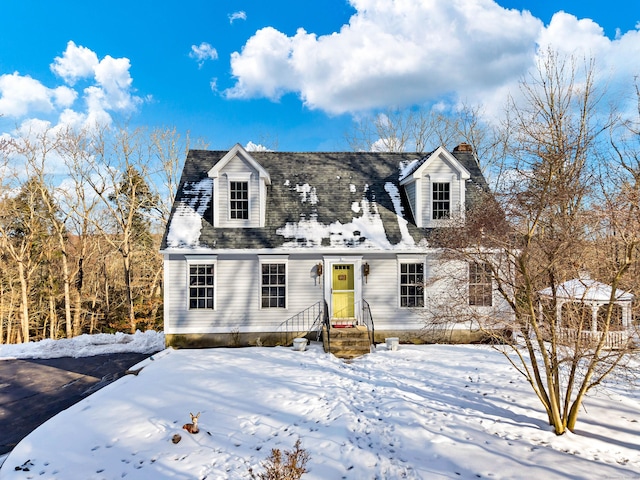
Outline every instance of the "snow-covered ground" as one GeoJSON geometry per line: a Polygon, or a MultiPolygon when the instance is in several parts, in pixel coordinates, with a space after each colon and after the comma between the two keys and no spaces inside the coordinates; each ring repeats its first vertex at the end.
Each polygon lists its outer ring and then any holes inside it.
{"type": "Polygon", "coordinates": [[[134,335],[122,333],[110,334],[81,335],[70,339],[50,340],[45,340],[20,344],[12,344],[0,345],[0,359],[16,359],[31,358],[42,359],[66,357],[76,358],[96,355],[118,353],[153,353],[165,349],[164,333],[149,330],[143,333],[139,331],[134,335]]]}
{"type": "MultiPolygon", "coordinates": [[[[273,447],[290,451],[298,438],[311,456],[304,479],[511,479],[522,478],[623,479],[640,478],[640,393],[635,385],[611,382],[587,398],[575,434],[554,436],[529,386],[498,353],[485,346],[457,345],[400,346],[398,351],[387,351],[383,345],[374,353],[346,363],[324,353],[316,344],[301,353],[286,347],[190,350],[165,350],[135,367],[144,367],[138,376],[128,375],[102,389],[45,423],[22,441],[7,458],[0,472],[0,479],[247,479],[250,466],[257,472],[273,447]],[[200,413],[200,433],[193,435],[180,428],[190,421],[189,413],[200,413]],[[171,442],[175,434],[182,435],[179,444],[171,442]]],[[[10,356],[4,347],[0,347],[0,356],[10,356]]]]}

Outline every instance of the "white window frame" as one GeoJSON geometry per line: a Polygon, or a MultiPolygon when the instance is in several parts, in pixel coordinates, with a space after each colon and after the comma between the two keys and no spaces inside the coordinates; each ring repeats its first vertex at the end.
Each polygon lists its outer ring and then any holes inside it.
{"type": "Polygon", "coordinates": [[[429,219],[433,222],[440,222],[444,221],[451,220],[452,216],[452,203],[451,199],[453,192],[453,185],[451,180],[442,180],[432,179],[431,182],[431,198],[428,200],[430,201],[431,219],[429,219]],[[448,210],[449,214],[445,217],[437,218],[434,216],[435,212],[435,208],[434,207],[436,203],[442,203],[442,201],[434,199],[433,197],[435,193],[435,185],[449,185],[449,198],[447,201],[449,205],[449,209],[448,210]]]}
{"type": "Polygon", "coordinates": [[[252,221],[251,209],[252,211],[251,192],[251,173],[249,172],[243,174],[237,173],[227,175],[227,221],[233,224],[246,225],[252,221]],[[247,219],[237,218],[231,218],[231,182],[242,183],[247,183],[247,219]]]}
{"type": "Polygon", "coordinates": [[[280,311],[288,309],[289,301],[289,278],[288,255],[258,255],[258,272],[259,278],[258,303],[260,310],[273,310],[280,311]],[[266,264],[281,264],[285,266],[285,303],[284,307],[279,307],[263,306],[262,301],[263,300],[262,291],[263,286],[262,279],[262,267],[266,264]]]}
{"type": "MultiPolygon", "coordinates": [[[[469,261],[467,265],[467,274],[468,288],[467,295],[468,297],[467,302],[470,307],[483,308],[493,307],[494,301],[493,295],[494,289],[493,274],[491,271],[490,266],[488,262],[476,261],[469,261]],[[489,286],[490,291],[490,295],[488,298],[490,299],[490,303],[488,305],[484,304],[471,303],[472,298],[470,293],[471,291],[472,285],[477,286],[481,285],[485,287],[489,286]],[[472,264],[475,268],[475,265],[482,266],[489,266],[489,282],[475,283],[471,284],[471,272],[472,264]]],[[[484,300],[485,296],[483,294],[482,299],[484,300]]],[[[477,294],[474,299],[478,298],[477,294]]]]}
{"type": "Polygon", "coordinates": [[[427,269],[426,258],[422,256],[411,256],[399,255],[397,258],[397,306],[401,309],[422,309],[426,308],[426,288],[424,284],[425,282],[427,269]],[[423,306],[402,306],[402,285],[401,281],[402,275],[402,264],[418,264],[422,265],[423,273],[422,272],[423,280],[422,292],[423,306]]]}
{"type": "Polygon", "coordinates": [[[186,265],[185,271],[186,297],[186,309],[189,311],[215,311],[217,308],[217,281],[219,274],[217,260],[217,255],[185,255],[186,265]],[[191,303],[190,288],[191,288],[190,281],[190,268],[197,265],[213,265],[213,308],[191,308],[190,301],[191,303]]]}

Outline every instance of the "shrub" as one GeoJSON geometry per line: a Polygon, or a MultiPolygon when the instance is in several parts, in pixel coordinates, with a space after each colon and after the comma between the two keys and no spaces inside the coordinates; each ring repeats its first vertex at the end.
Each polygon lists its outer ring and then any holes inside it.
{"type": "Polygon", "coordinates": [[[299,480],[303,474],[307,472],[306,465],[310,457],[309,453],[301,446],[301,442],[298,438],[292,451],[285,450],[284,454],[278,449],[272,449],[271,454],[262,464],[266,471],[262,473],[255,474],[250,467],[249,472],[253,480],[299,480]]]}

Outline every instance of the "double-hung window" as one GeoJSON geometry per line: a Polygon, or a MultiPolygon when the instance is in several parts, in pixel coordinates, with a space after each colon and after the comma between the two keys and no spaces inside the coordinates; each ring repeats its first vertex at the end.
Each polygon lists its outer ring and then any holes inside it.
{"type": "Polygon", "coordinates": [[[441,219],[450,219],[450,183],[434,182],[432,185],[432,219],[436,220],[441,219]]]}
{"type": "Polygon", "coordinates": [[[238,219],[245,220],[249,218],[249,183],[246,181],[229,181],[229,201],[230,199],[229,210],[231,219],[238,219]]]}
{"type": "Polygon", "coordinates": [[[286,308],[286,263],[261,263],[261,308],[286,308]]]}
{"type": "Polygon", "coordinates": [[[424,307],[424,263],[400,263],[400,307],[424,307]]]}
{"type": "Polygon", "coordinates": [[[189,294],[189,309],[214,309],[215,265],[210,263],[205,263],[201,264],[195,263],[188,263],[188,270],[189,294]]]}
{"type": "Polygon", "coordinates": [[[469,262],[469,306],[492,306],[493,293],[492,282],[492,274],[490,266],[488,263],[478,262],[469,262]]]}

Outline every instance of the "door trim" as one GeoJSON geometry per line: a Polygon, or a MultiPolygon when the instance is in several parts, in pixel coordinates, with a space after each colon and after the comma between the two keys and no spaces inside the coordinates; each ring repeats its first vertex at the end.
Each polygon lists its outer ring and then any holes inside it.
{"type": "Polygon", "coordinates": [[[334,265],[343,264],[353,264],[354,286],[354,315],[357,324],[361,321],[361,312],[356,306],[362,303],[362,256],[348,256],[323,256],[324,266],[324,282],[323,286],[324,292],[324,298],[327,304],[330,320],[333,316],[333,309],[334,309],[332,292],[333,284],[333,277],[334,265]]]}

